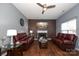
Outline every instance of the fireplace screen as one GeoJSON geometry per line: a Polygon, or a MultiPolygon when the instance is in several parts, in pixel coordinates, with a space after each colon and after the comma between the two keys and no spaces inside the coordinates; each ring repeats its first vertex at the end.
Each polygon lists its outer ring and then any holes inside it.
{"type": "Polygon", "coordinates": [[[46,30],[38,30],[37,32],[37,36],[38,40],[40,37],[47,38],[48,35],[47,34],[48,31],[46,30]]]}
{"type": "Polygon", "coordinates": [[[38,33],[38,38],[43,37],[44,38],[48,38],[46,37],[47,33],[38,33]]]}

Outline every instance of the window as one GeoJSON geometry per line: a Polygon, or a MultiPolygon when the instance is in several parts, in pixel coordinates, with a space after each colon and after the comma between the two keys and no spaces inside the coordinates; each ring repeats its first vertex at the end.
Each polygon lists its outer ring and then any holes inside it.
{"type": "Polygon", "coordinates": [[[76,19],[73,19],[71,20],[61,24],[61,32],[64,33],[76,34],[76,19]]]}

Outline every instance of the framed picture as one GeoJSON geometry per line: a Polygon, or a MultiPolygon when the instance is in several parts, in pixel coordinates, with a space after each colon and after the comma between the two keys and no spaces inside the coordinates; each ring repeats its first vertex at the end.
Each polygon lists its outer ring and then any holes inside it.
{"type": "Polygon", "coordinates": [[[47,29],[48,25],[48,22],[38,22],[37,24],[37,28],[40,29],[47,29]]]}

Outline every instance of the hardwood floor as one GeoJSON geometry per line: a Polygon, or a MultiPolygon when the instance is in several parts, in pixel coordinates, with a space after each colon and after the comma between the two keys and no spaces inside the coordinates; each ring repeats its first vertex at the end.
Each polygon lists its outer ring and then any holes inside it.
{"type": "Polygon", "coordinates": [[[34,42],[30,48],[26,51],[23,52],[23,55],[26,56],[78,56],[79,54],[79,52],[68,52],[64,51],[59,48],[57,47],[59,46],[57,46],[53,43],[50,41],[48,41],[48,48],[46,49],[41,49],[40,50],[39,45],[37,41],[34,41],[34,42]]]}

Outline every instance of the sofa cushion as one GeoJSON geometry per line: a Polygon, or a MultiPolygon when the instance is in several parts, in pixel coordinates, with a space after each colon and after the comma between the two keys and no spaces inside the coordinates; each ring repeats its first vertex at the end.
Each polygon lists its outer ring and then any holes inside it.
{"type": "Polygon", "coordinates": [[[20,40],[19,39],[17,36],[13,36],[14,42],[15,43],[20,40]]]}
{"type": "Polygon", "coordinates": [[[64,40],[66,38],[66,34],[63,34],[62,37],[64,40]]]}
{"type": "Polygon", "coordinates": [[[73,42],[69,40],[64,40],[64,42],[63,40],[64,44],[73,44],[73,42]]]}
{"type": "Polygon", "coordinates": [[[62,38],[63,33],[62,35],[62,33],[58,33],[57,38],[62,38]]]}
{"type": "Polygon", "coordinates": [[[58,38],[59,37],[61,33],[58,33],[56,37],[58,38]]]}
{"type": "Polygon", "coordinates": [[[28,40],[28,37],[25,37],[20,40],[22,41],[28,40]]]}
{"type": "Polygon", "coordinates": [[[25,37],[27,37],[26,33],[18,33],[17,36],[20,40],[21,39],[25,37]]]}
{"type": "Polygon", "coordinates": [[[74,34],[67,34],[65,39],[73,41],[71,40],[74,40],[75,36],[74,34]]]}
{"type": "Polygon", "coordinates": [[[21,41],[20,43],[24,44],[22,43],[29,43],[26,41],[21,41]]]}
{"type": "Polygon", "coordinates": [[[57,38],[56,43],[61,44],[63,43],[63,41],[59,39],[58,40],[57,38]]]}

